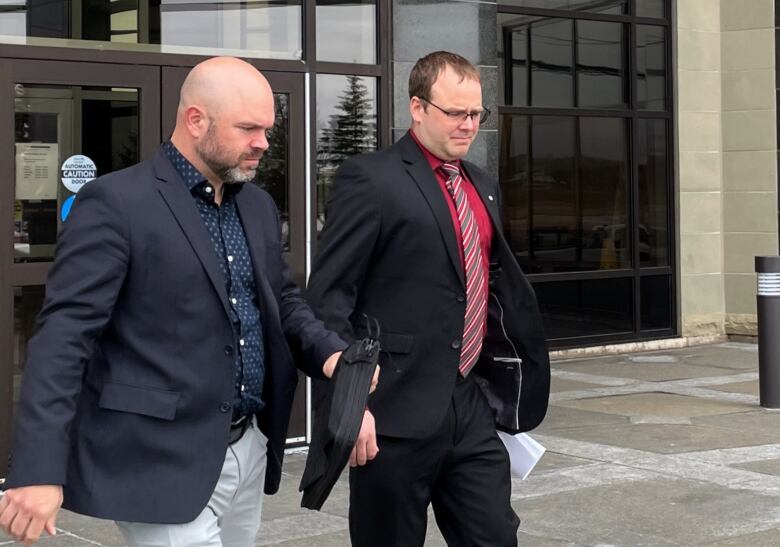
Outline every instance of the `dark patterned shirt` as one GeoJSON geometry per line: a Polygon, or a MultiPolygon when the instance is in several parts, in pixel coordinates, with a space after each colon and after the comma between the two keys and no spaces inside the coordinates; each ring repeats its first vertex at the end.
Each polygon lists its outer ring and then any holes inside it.
{"type": "Polygon", "coordinates": [[[241,184],[224,184],[221,204],[217,205],[214,200],[214,189],[204,176],[182,155],[170,141],[163,143],[163,149],[191,193],[198,211],[207,229],[217,258],[228,295],[234,331],[239,339],[235,362],[235,387],[233,420],[260,411],[264,404],[261,397],[264,375],[264,349],[262,327],[253,268],[247,242],[234,197],[241,189],[241,184]]]}

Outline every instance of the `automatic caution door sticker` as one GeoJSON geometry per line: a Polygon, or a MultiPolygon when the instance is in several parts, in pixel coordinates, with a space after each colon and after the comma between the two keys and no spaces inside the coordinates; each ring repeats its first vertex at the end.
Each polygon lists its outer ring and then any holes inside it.
{"type": "Polygon", "coordinates": [[[62,183],[67,189],[75,194],[80,190],[82,186],[96,177],[96,165],[89,157],[82,155],[73,155],[66,159],[61,168],[62,183]]]}

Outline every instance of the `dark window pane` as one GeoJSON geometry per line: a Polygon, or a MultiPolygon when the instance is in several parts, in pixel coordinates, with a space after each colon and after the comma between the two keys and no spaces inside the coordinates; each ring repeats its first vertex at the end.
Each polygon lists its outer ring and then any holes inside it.
{"type": "Polygon", "coordinates": [[[672,306],[671,277],[665,276],[661,276],[641,277],[640,282],[641,330],[671,328],[672,324],[672,306]]]}
{"type": "Polygon", "coordinates": [[[565,10],[576,10],[610,14],[628,14],[628,0],[499,0],[497,4],[502,5],[526,7],[565,10]]]}
{"type": "Polygon", "coordinates": [[[665,56],[665,32],[664,27],[643,25],[637,25],[637,92],[638,108],[652,110],[665,110],[666,69],[665,56]]]}
{"type": "MultiPolygon", "coordinates": [[[[282,231],[283,247],[285,251],[289,251],[290,234],[289,211],[289,200],[288,196],[289,188],[289,95],[282,93],[274,93],[275,105],[275,124],[268,137],[269,147],[263,156],[253,183],[258,185],[270,193],[279,209],[280,219],[282,223],[282,231]]],[[[296,225],[295,229],[302,229],[296,225]]]]}
{"type": "Polygon", "coordinates": [[[548,107],[573,107],[573,74],[572,67],[573,53],[572,40],[573,24],[572,20],[546,18],[530,24],[531,38],[531,59],[532,105],[548,107]]]}
{"type": "Polygon", "coordinates": [[[27,355],[28,343],[35,330],[35,322],[43,303],[45,289],[43,285],[32,286],[13,287],[14,306],[13,311],[13,327],[14,331],[13,338],[13,363],[12,367],[13,375],[13,405],[14,411],[18,402],[22,376],[27,355]]]}
{"type": "Polygon", "coordinates": [[[639,196],[639,208],[637,213],[639,224],[639,244],[640,262],[642,267],[664,266],[669,265],[668,198],[667,171],[667,141],[665,120],[650,120],[640,119],[637,123],[637,153],[639,196]]]}
{"type": "Polygon", "coordinates": [[[329,190],[337,169],[349,156],[375,150],[377,141],[376,78],[366,77],[319,74],[317,81],[317,231],[322,228],[329,190]]]}
{"type": "Polygon", "coordinates": [[[135,164],[139,160],[138,139],[138,90],[72,86],[52,86],[17,84],[15,88],[15,145],[14,262],[52,261],[58,231],[76,194],[83,184],[95,177],[135,164]]]}
{"type": "Polygon", "coordinates": [[[571,117],[534,117],[532,124],[532,138],[531,189],[530,194],[532,217],[530,266],[528,272],[554,272],[575,270],[577,265],[578,219],[577,186],[575,172],[575,119],[571,117]]]}
{"type": "Polygon", "coordinates": [[[530,202],[528,141],[529,118],[524,116],[501,115],[501,143],[500,178],[503,210],[502,214],[505,236],[517,260],[527,270],[529,266],[530,202]]]}
{"type": "Polygon", "coordinates": [[[376,0],[316,0],[317,50],[317,60],[324,61],[372,64],[376,63],[376,0]]]}
{"type": "Polygon", "coordinates": [[[584,21],[577,21],[577,67],[578,107],[621,107],[627,105],[626,59],[624,41],[624,25],[619,23],[584,21]]]}
{"type": "Polygon", "coordinates": [[[512,52],[511,59],[512,73],[511,86],[512,92],[511,96],[512,100],[511,104],[516,105],[524,106],[528,104],[528,73],[527,50],[527,42],[528,34],[526,28],[521,27],[511,32],[511,40],[512,52]]]}
{"type": "Polygon", "coordinates": [[[533,284],[538,298],[547,337],[553,340],[584,336],[614,334],[633,331],[632,278],[551,282],[533,284]]]}
{"type": "Polygon", "coordinates": [[[667,2],[664,0],[636,0],[636,15],[643,17],[651,17],[664,18],[666,15],[665,11],[667,2]]]}
{"type": "Polygon", "coordinates": [[[604,269],[627,268],[631,266],[631,232],[628,223],[628,165],[626,120],[618,118],[581,118],[579,122],[580,136],[580,187],[582,223],[582,258],[580,264],[581,269],[604,269]]]}
{"type": "Polygon", "coordinates": [[[528,17],[511,14],[498,14],[498,56],[500,65],[502,69],[499,73],[498,104],[521,106],[528,106],[528,17]]]}

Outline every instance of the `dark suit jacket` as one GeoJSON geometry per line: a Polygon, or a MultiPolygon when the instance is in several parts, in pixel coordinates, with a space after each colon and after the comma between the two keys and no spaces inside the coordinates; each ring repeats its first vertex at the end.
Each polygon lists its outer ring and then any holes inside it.
{"type": "MultiPolygon", "coordinates": [[[[457,377],[465,308],[465,281],[454,228],[445,197],[422,151],[408,134],[388,150],[348,159],[338,171],[330,199],[316,261],[307,290],[307,299],[326,325],[348,340],[362,335],[363,313],[376,318],[381,326],[380,381],[369,401],[379,435],[419,439],[433,432],[444,418],[457,377]]],[[[540,423],[546,411],[549,392],[549,358],[535,295],[503,237],[499,214],[499,184],[474,165],[463,161],[464,169],[480,194],[492,220],[494,232],[491,249],[490,294],[487,331],[480,360],[473,373],[495,411],[497,427],[512,432],[527,431],[540,423]]]]}
{"type": "MultiPolygon", "coordinates": [[[[6,488],[35,484],[64,484],[66,508],[97,517],[129,521],[175,523],[191,521],[204,508],[216,484],[225,457],[234,395],[234,354],[238,339],[229,319],[226,289],[209,236],[188,189],[161,150],[153,159],[94,180],[81,190],[59,239],[55,262],[47,281],[45,301],[28,352],[13,437],[12,458],[6,488]]],[[[266,349],[263,397],[266,407],[257,418],[269,442],[265,493],[272,494],[278,490],[287,426],[297,377],[291,349],[300,357],[297,363],[309,375],[322,377],[322,365],[328,356],[346,345],[317,321],[291,280],[283,259],[277,208],[267,193],[248,183],[237,195],[237,204],[247,238],[258,289],[266,349]]]]}

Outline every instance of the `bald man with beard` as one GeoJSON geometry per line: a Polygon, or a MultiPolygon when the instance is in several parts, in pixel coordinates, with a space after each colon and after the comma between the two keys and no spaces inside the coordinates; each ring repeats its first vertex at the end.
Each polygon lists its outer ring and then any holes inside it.
{"type": "Polygon", "coordinates": [[[116,521],[130,546],[250,546],[259,528],[263,493],[274,494],[279,486],[284,445],[298,368],[314,378],[330,378],[345,343],[316,320],[291,279],[282,256],[281,227],[273,199],[253,183],[260,159],[268,147],[267,134],[274,124],[273,93],[267,81],[253,66],[234,58],[211,58],[192,69],[182,88],[175,130],[152,159],[92,181],[81,189],[59,239],[35,336],[30,340],[14,427],[11,461],[0,504],[0,528],[29,545],[45,531],[53,535],[60,506],[83,514],[116,521]]]}

